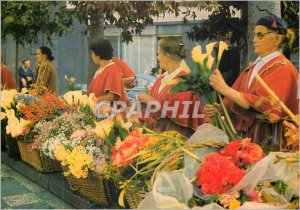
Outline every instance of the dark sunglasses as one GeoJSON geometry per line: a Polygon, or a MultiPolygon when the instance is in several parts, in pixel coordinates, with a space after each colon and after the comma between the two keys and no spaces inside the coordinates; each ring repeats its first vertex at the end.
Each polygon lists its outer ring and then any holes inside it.
{"type": "Polygon", "coordinates": [[[254,38],[255,36],[260,40],[262,40],[266,34],[272,33],[275,31],[269,31],[264,33],[262,32],[254,33],[254,38]]]}

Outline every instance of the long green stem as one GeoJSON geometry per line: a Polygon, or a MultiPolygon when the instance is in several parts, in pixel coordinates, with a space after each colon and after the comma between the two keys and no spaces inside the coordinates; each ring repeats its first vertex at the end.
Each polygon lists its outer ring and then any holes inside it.
{"type": "Polygon", "coordinates": [[[220,94],[218,92],[218,95],[223,111],[226,119],[229,125],[232,132],[236,137],[237,133],[228,114],[227,110],[224,104],[220,94]]]}

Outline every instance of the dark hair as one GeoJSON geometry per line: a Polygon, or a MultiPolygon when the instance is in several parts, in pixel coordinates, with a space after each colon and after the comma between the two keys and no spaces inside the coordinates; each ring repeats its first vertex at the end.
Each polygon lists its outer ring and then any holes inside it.
{"type": "Polygon", "coordinates": [[[111,60],[113,56],[113,49],[111,44],[109,40],[101,39],[96,42],[91,44],[90,46],[90,50],[94,52],[94,54],[100,57],[101,59],[106,60],[111,60]]]}
{"type": "Polygon", "coordinates": [[[42,46],[39,48],[41,51],[41,53],[46,55],[48,60],[53,61],[54,59],[53,54],[52,56],[52,52],[48,47],[44,46],[42,46]]]}
{"type": "Polygon", "coordinates": [[[162,51],[170,55],[172,59],[180,61],[181,60],[186,57],[187,53],[187,49],[183,46],[185,45],[183,44],[176,39],[174,38],[162,38],[159,42],[158,44],[162,51]]]}
{"type": "Polygon", "coordinates": [[[26,61],[28,61],[30,60],[26,58],[22,60],[23,65],[26,61]]]}

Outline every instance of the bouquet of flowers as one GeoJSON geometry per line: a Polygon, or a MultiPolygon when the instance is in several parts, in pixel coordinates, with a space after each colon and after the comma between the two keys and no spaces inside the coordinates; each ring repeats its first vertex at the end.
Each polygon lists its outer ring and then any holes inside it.
{"type": "Polygon", "coordinates": [[[1,91],[1,117],[2,125],[6,126],[6,133],[12,136],[13,138],[26,135],[26,133],[28,133],[30,127],[33,123],[33,121],[26,119],[23,114],[21,108],[24,104],[29,104],[36,100],[37,99],[29,95],[25,94],[27,91],[27,89],[23,88],[21,93],[19,93],[14,89],[1,91]]]}
{"type": "Polygon", "coordinates": [[[70,91],[64,94],[63,97],[63,98],[67,105],[73,109],[77,109],[77,110],[86,114],[87,115],[93,115],[93,111],[95,110],[95,103],[93,100],[94,94],[91,94],[88,96],[81,91],[82,90],[77,90],[75,91],[70,91]]]}
{"type": "Polygon", "coordinates": [[[239,192],[234,192],[226,193],[229,191],[245,176],[247,170],[249,170],[251,166],[263,158],[264,154],[260,146],[256,144],[251,142],[250,138],[246,138],[242,140],[236,140],[229,143],[225,148],[221,149],[219,153],[213,152],[206,156],[204,161],[200,164],[200,168],[197,172],[197,178],[196,185],[199,186],[203,194],[208,194],[215,195],[213,199],[215,200],[225,207],[236,208],[240,206],[241,202],[248,200],[258,200],[257,192],[253,190],[246,190],[239,192]]]}
{"type": "MultiPolygon", "coordinates": [[[[111,163],[112,165],[119,174],[119,176],[114,178],[119,182],[121,191],[119,199],[119,204],[124,207],[124,196],[127,191],[142,194],[149,192],[151,188],[150,182],[152,175],[156,168],[164,159],[168,155],[173,151],[182,146],[186,142],[186,138],[177,132],[175,131],[169,131],[159,134],[144,128],[147,133],[141,133],[141,131],[131,131],[123,141],[118,140],[112,150],[111,163]]],[[[172,167],[178,168],[178,164],[182,164],[182,161],[175,161],[172,167]]]]}
{"type": "Polygon", "coordinates": [[[67,170],[64,174],[66,176],[72,175],[77,178],[87,178],[89,170],[94,171],[98,173],[102,173],[102,172],[106,166],[107,157],[103,148],[103,142],[100,138],[96,137],[93,133],[93,129],[88,128],[74,131],[70,138],[77,143],[71,145],[67,145],[63,144],[55,148],[55,158],[60,161],[62,166],[66,166],[67,170]]]}
{"type": "Polygon", "coordinates": [[[60,145],[63,145],[72,148],[79,144],[82,139],[80,138],[70,138],[75,131],[89,128],[91,131],[94,124],[92,119],[82,113],[75,111],[66,111],[66,112],[50,121],[48,121],[45,119],[37,123],[34,127],[32,132],[34,135],[33,143],[29,144],[29,149],[34,150],[32,149],[37,149],[41,151],[46,155],[53,159],[55,159],[54,153],[56,148],[60,145]]]}
{"type": "Polygon", "coordinates": [[[226,132],[230,139],[234,139],[238,136],[232,124],[221,97],[220,94],[216,94],[215,92],[210,85],[209,78],[214,69],[218,68],[223,52],[229,47],[225,42],[221,41],[218,43],[219,49],[216,63],[215,59],[212,54],[214,48],[217,43],[215,42],[211,43],[206,46],[206,54],[202,53],[201,45],[196,46],[192,51],[192,58],[196,66],[196,71],[191,71],[189,74],[180,76],[180,78],[176,81],[172,81],[176,83],[176,85],[172,87],[171,91],[173,92],[192,91],[200,96],[204,97],[207,103],[212,104],[216,104],[216,95],[217,95],[221,103],[227,122],[223,120],[219,112],[217,112],[215,116],[211,122],[214,126],[220,127],[226,132]]]}

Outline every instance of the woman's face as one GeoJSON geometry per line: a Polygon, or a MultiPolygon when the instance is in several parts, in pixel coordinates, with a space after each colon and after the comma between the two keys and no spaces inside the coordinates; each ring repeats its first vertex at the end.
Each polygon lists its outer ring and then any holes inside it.
{"type": "Polygon", "coordinates": [[[46,60],[46,55],[42,54],[41,50],[39,49],[37,49],[36,56],[37,62],[40,63],[46,60]]]}
{"type": "Polygon", "coordinates": [[[168,55],[164,53],[160,47],[158,46],[157,54],[157,58],[161,69],[167,70],[168,66],[168,63],[170,59],[168,55]]]}
{"type": "Polygon", "coordinates": [[[281,41],[281,37],[276,32],[271,30],[264,26],[258,25],[255,28],[254,32],[254,36],[253,41],[254,49],[255,53],[261,57],[264,57],[279,49],[279,48],[281,41]]]}
{"type": "Polygon", "coordinates": [[[97,65],[99,65],[99,60],[100,60],[99,56],[98,56],[92,51],[91,50],[91,55],[93,62],[97,65]]]}

